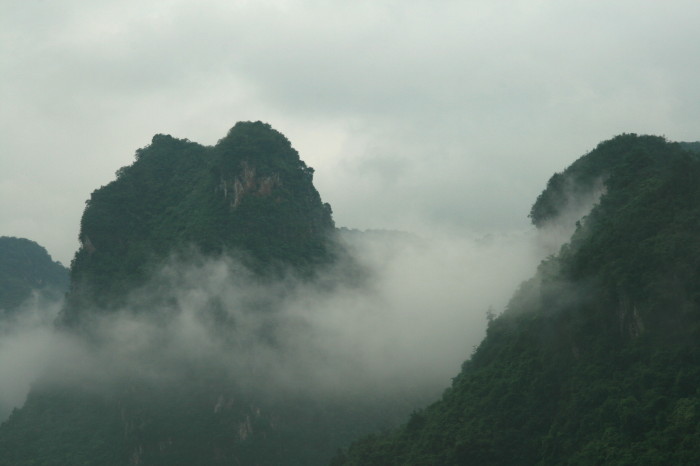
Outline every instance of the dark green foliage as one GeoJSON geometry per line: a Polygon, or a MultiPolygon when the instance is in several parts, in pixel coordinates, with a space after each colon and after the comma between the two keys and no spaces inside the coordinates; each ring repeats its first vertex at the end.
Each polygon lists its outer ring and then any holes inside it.
{"type": "Polygon", "coordinates": [[[700,141],[696,141],[694,142],[680,142],[681,147],[687,151],[696,154],[700,153],[700,141]]]}
{"type": "Polygon", "coordinates": [[[242,253],[249,267],[262,274],[283,272],[286,267],[293,267],[298,271],[312,271],[312,266],[330,259],[328,236],[334,229],[330,207],[322,202],[312,182],[313,170],[305,165],[285,137],[265,123],[239,123],[214,147],[205,147],[187,140],[180,140],[164,135],[156,135],[149,146],[137,151],[135,163],[118,171],[116,180],[92,193],[81,221],[80,239],[82,246],[73,260],[71,271],[72,288],[63,321],[70,323],[79,320],[80,310],[89,307],[113,308],[122,305],[129,291],[141,283],[170,255],[194,249],[207,255],[233,254],[242,253]]]}
{"type": "Polygon", "coordinates": [[[73,388],[69,390],[53,387],[48,390],[33,390],[23,408],[15,411],[3,425],[0,437],[0,464],[5,465],[59,466],[92,465],[96,464],[111,466],[128,464],[122,452],[124,448],[124,428],[119,421],[117,407],[109,404],[107,398],[88,396],[82,391],[73,388]]]}
{"type": "Polygon", "coordinates": [[[606,192],[561,251],[541,264],[535,277],[522,285],[504,313],[490,322],[486,337],[438,402],[415,414],[400,430],[362,439],[336,457],[336,464],[375,465],[439,464],[444,465],[580,465],[602,464],[621,465],[696,464],[700,463],[700,237],[700,160],[677,144],[656,137],[624,135],[603,143],[552,180],[533,208],[532,219],[538,226],[559,213],[566,178],[588,190],[594,179],[604,179],[606,192]]]}
{"type": "Polygon", "coordinates": [[[277,396],[241,388],[229,374],[217,373],[206,367],[191,367],[188,377],[164,381],[128,377],[102,384],[93,380],[82,389],[71,383],[63,385],[42,383],[35,386],[24,407],[15,411],[0,428],[0,466],[42,465],[119,465],[134,464],[168,466],[257,464],[262,465],[305,465],[326,464],[339,447],[368,432],[398,423],[397,412],[405,412],[404,401],[385,397],[353,398],[335,397],[329,394],[280,392],[277,396]]]}
{"type": "Polygon", "coordinates": [[[669,145],[664,138],[653,136],[638,136],[634,134],[624,134],[599,144],[595,150],[577,160],[563,172],[554,174],[549,180],[546,188],[538,197],[531,209],[529,216],[534,224],[539,227],[554,219],[564,210],[571,207],[570,201],[584,197],[601,186],[612,173],[618,173],[626,170],[627,166],[634,163],[638,159],[643,158],[652,153],[677,153],[683,150],[678,144],[669,145]]]}
{"type": "Polygon", "coordinates": [[[27,239],[11,237],[0,237],[0,315],[13,313],[22,303],[30,297],[32,291],[36,291],[48,298],[60,298],[68,287],[68,270],[59,263],[53,261],[45,249],[36,243],[27,239]]]}

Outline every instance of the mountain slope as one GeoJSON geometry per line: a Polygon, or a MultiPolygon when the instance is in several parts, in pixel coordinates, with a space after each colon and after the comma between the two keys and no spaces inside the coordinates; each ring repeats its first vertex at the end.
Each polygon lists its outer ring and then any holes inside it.
{"type": "Polygon", "coordinates": [[[501,316],[491,320],[485,338],[439,401],[417,413],[399,430],[362,439],[336,458],[335,464],[553,465],[558,464],[696,464],[700,463],[700,252],[700,160],[680,145],[660,138],[627,134],[605,142],[551,179],[530,212],[534,224],[543,225],[562,213],[576,199],[596,191],[603,194],[588,216],[581,220],[570,242],[539,266],[536,276],[522,284],[501,316]]]}
{"type": "Polygon", "coordinates": [[[399,413],[406,413],[405,401],[379,394],[369,397],[318,389],[293,370],[323,358],[312,353],[313,361],[293,361],[284,344],[286,334],[305,331],[304,322],[279,311],[285,296],[294,292],[295,283],[308,281],[334,260],[336,250],[330,207],[322,202],[312,183],[312,170],[306,166],[284,136],[263,123],[239,123],[212,148],[162,135],[137,152],[135,163],[118,171],[116,180],[93,193],[81,220],[80,247],[71,266],[71,288],[60,321],[58,339],[65,347],[30,393],[25,404],[0,427],[0,465],[135,465],[324,464],[340,446],[363,434],[390,424],[399,413]]]}
{"type": "Polygon", "coordinates": [[[84,308],[113,308],[122,305],[129,291],[143,282],[170,255],[194,249],[209,256],[227,254],[245,254],[245,264],[259,272],[281,271],[290,266],[300,269],[329,260],[329,236],[334,230],[330,206],[323,203],[312,182],[313,170],[305,165],[287,139],[268,125],[260,122],[237,123],[214,147],[207,147],[185,140],[179,140],[166,135],[156,135],[149,146],[137,151],[135,163],[117,171],[117,180],[93,192],[82,217],[79,238],[82,246],[74,258],[71,269],[72,289],[64,318],[69,322],[78,319],[77,314],[84,308]]]}

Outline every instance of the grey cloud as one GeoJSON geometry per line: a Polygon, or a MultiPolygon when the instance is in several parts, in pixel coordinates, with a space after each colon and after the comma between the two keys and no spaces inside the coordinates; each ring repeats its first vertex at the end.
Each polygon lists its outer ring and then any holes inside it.
{"type": "Polygon", "coordinates": [[[693,1],[674,2],[673,9],[656,2],[627,1],[605,4],[571,0],[561,2],[501,1],[437,2],[285,2],[163,1],[153,2],[72,0],[59,4],[43,1],[3,2],[0,23],[1,121],[7,134],[0,143],[0,190],[3,196],[0,226],[4,234],[31,237],[67,264],[77,243],[77,219],[91,190],[111,180],[116,169],[131,162],[134,151],[159,131],[211,145],[238,120],[265,120],[286,134],[310,166],[316,167],[316,182],[325,201],[331,202],[340,226],[397,228],[436,223],[460,231],[524,228],[527,211],[549,176],[604,139],[621,132],[664,134],[674,140],[697,140],[699,65],[691,58],[697,55],[699,6],[693,1]],[[19,178],[26,192],[38,193],[13,203],[19,178]]]}
{"type": "Polygon", "coordinates": [[[426,401],[440,393],[484,334],[487,309],[502,310],[512,289],[533,270],[538,258],[531,234],[470,239],[435,234],[430,240],[403,233],[346,234],[346,245],[352,259],[326,270],[320,281],[303,280],[293,275],[274,283],[259,283],[232,258],[188,260],[174,258],[146,285],[132,294],[128,308],[96,319],[96,335],[100,346],[65,332],[52,330],[51,319],[58,305],[38,309],[44,317],[7,328],[0,338],[0,402],[6,410],[22,403],[29,386],[41,374],[41,381],[103,389],[113,382],[136,377],[152,383],[185,383],[184,374],[191,366],[229,375],[241,388],[278,395],[300,393],[356,397],[374,393],[390,396],[406,393],[426,401]],[[361,280],[348,280],[347,265],[362,271],[361,280]]]}

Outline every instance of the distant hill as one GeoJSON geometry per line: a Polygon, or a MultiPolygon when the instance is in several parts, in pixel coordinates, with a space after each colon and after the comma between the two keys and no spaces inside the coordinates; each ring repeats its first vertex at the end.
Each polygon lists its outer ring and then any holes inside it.
{"type": "Polygon", "coordinates": [[[61,298],[68,288],[69,279],[68,270],[58,262],[53,261],[45,248],[28,239],[2,236],[0,240],[0,316],[13,314],[21,304],[31,297],[33,291],[47,298],[61,298]]]}
{"type": "Polygon", "coordinates": [[[542,262],[533,278],[522,284],[501,316],[492,316],[486,336],[440,399],[423,410],[416,411],[400,429],[363,438],[337,456],[334,465],[623,465],[700,464],[700,233],[700,159],[688,150],[698,145],[671,143],[660,137],[625,134],[604,142],[551,179],[529,213],[534,224],[541,227],[563,215],[583,197],[594,200],[592,210],[578,222],[574,235],[559,253],[542,262]]]}

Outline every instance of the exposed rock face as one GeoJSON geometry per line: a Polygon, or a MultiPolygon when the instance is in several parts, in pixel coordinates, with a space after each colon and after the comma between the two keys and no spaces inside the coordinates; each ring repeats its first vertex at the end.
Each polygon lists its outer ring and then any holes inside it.
{"type": "MultiPolygon", "coordinates": [[[[249,195],[263,197],[267,197],[273,195],[273,189],[279,187],[281,183],[279,173],[277,173],[264,177],[257,177],[256,172],[254,167],[249,166],[248,162],[242,161],[240,173],[232,182],[222,179],[221,184],[224,194],[224,198],[228,198],[230,187],[232,184],[233,197],[231,201],[231,209],[235,209],[240,206],[244,196],[249,195]]],[[[277,198],[276,201],[281,202],[281,198],[277,198]]]]}

